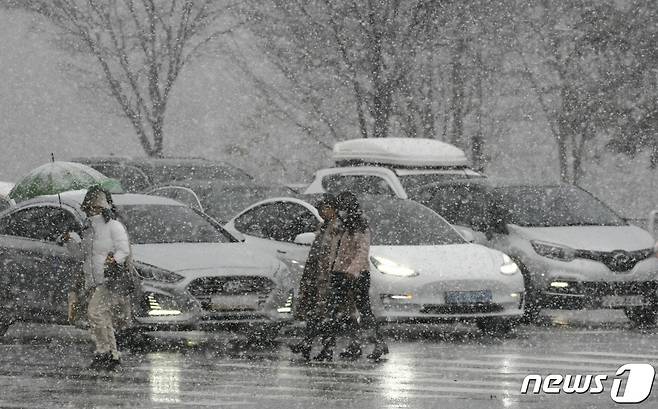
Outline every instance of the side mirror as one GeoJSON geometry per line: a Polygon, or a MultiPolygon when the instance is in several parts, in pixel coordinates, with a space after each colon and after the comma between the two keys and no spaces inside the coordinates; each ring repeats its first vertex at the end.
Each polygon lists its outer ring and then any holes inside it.
{"type": "Polygon", "coordinates": [[[470,229],[466,227],[460,226],[453,226],[458,232],[466,241],[470,243],[474,243],[476,241],[474,232],[470,229]]]}
{"type": "Polygon", "coordinates": [[[316,237],[315,233],[309,232],[305,232],[307,233],[302,233],[296,236],[293,243],[301,245],[306,245],[311,246],[314,241],[316,237]]]}
{"type": "Polygon", "coordinates": [[[56,237],[54,241],[55,243],[56,244],[60,246],[64,246],[66,241],[66,233],[62,233],[56,237]]]}

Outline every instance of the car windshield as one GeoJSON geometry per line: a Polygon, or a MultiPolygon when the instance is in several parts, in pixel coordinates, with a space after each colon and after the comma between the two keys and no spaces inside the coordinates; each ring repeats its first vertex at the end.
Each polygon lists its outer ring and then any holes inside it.
{"type": "Polygon", "coordinates": [[[119,213],[126,226],[133,244],[178,243],[220,243],[236,241],[231,236],[206,218],[189,207],[177,205],[127,205],[120,207],[119,213]]]}
{"type": "Polygon", "coordinates": [[[474,227],[479,231],[484,224],[486,216],[488,202],[486,193],[484,188],[476,183],[471,183],[466,182],[462,183],[432,185],[424,186],[409,193],[410,198],[430,208],[446,219],[451,224],[461,225],[474,227]]]}
{"type": "Polygon", "coordinates": [[[390,201],[363,201],[364,212],[369,221],[372,235],[371,241],[372,245],[404,246],[413,245],[437,245],[460,244],[465,242],[463,238],[446,222],[432,210],[415,202],[402,200],[390,201]]]}
{"type": "Polygon", "coordinates": [[[535,227],[562,226],[577,226],[590,225],[613,226],[625,225],[625,222],[603,203],[583,190],[569,186],[555,186],[551,187],[539,186],[532,186],[528,187],[511,187],[499,188],[494,191],[494,199],[502,212],[501,216],[505,222],[522,226],[535,227]]]}
{"type": "Polygon", "coordinates": [[[462,172],[463,173],[439,173],[417,174],[399,175],[399,179],[404,188],[407,192],[425,185],[440,182],[444,182],[453,180],[470,179],[474,176],[470,176],[462,172]]]}

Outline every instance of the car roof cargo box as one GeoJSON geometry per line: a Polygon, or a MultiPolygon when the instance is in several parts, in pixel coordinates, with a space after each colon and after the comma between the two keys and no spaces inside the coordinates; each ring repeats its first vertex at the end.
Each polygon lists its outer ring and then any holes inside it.
{"type": "Polygon", "coordinates": [[[378,138],[354,139],[335,143],[333,151],[333,160],[337,166],[372,165],[381,165],[391,167],[424,168],[442,167],[459,168],[468,167],[468,161],[462,150],[450,144],[433,139],[417,138],[378,138]]]}

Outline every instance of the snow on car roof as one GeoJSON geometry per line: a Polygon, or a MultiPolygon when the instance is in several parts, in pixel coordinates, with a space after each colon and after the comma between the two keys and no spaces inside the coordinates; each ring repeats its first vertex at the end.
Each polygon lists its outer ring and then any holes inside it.
{"type": "MultiPolygon", "coordinates": [[[[113,194],[112,196],[114,203],[120,206],[127,205],[177,205],[184,206],[184,204],[174,200],[159,196],[155,196],[142,194],[113,194]]],[[[71,204],[75,203],[78,207],[82,202],[87,191],[88,190],[78,190],[74,191],[69,191],[61,193],[60,196],[62,201],[71,204]]],[[[55,202],[59,200],[58,195],[50,195],[46,196],[41,196],[29,201],[42,201],[46,200],[55,202]]]]}
{"type": "Polygon", "coordinates": [[[423,138],[369,138],[367,139],[354,139],[336,143],[333,150],[333,158],[335,162],[346,161],[358,161],[393,165],[419,167],[450,166],[468,166],[467,158],[462,150],[450,144],[436,140],[423,138]]]}

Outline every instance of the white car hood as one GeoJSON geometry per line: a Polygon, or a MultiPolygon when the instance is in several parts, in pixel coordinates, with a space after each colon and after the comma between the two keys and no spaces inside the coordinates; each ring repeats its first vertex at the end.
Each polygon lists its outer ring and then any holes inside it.
{"type": "Polygon", "coordinates": [[[420,279],[428,281],[461,279],[484,278],[493,273],[497,273],[499,268],[503,261],[501,253],[480,245],[467,243],[469,244],[460,244],[436,246],[371,246],[370,256],[380,256],[417,271],[420,279]]]}
{"type": "Polygon", "coordinates": [[[181,272],[199,270],[220,269],[236,269],[259,270],[263,273],[268,273],[276,270],[278,263],[274,258],[263,255],[259,255],[251,251],[242,243],[173,243],[169,244],[144,244],[132,246],[134,260],[148,264],[174,272],[181,272]]]}
{"type": "Polygon", "coordinates": [[[650,248],[656,243],[648,232],[636,226],[576,226],[554,227],[522,227],[514,225],[508,225],[511,234],[519,234],[529,240],[539,240],[568,246],[575,249],[604,251],[623,250],[631,251],[650,248]]]}

